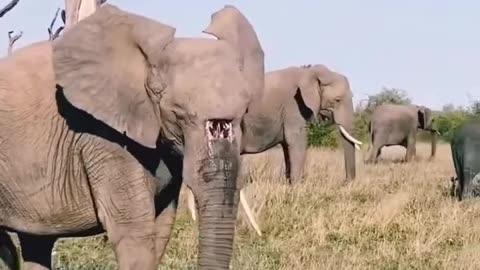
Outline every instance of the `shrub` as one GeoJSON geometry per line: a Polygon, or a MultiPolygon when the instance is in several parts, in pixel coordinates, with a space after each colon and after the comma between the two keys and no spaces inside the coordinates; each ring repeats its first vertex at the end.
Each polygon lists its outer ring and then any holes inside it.
{"type": "Polygon", "coordinates": [[[315,147],[320,147],[335,148],[338,146],[337,139],[338,134],[336,126],[331,123],[320,122],[318,123],[310,123],[307,128],[308,130],[307,134],[308,134],[307,138],[308,146],[315,147]]]}

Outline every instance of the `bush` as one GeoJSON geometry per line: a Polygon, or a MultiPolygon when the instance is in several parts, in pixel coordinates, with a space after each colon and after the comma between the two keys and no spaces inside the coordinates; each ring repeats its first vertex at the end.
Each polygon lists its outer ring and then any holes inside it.
{"type": "Polygon", "coordinates": [[[359,140],[360,140],[365,143],[368,143],[369,139],[369,135],[368,128],[370,117],[369,119],[369,114],[363,111],[361,112],[355,113],[354,120],[354,136],[359,140]]]}
{"type": "Polygon", "coordinates": [[[393,88],[389,88],[383,87],[380,93],[373,95],[369,95],[367,101],[368,101],[367,106],[364,110],[368,113],[372,113],[375,108],[383,104],[398,104],[402,105],[407,104],[411,104],[411,100],[408,96],[407,92],[405,90],[393,88]]]}
{"type": "Polygon", "coordinates": [[[310,123],[307,128],[308,130],[307,134],[307,138],[308,146],[315,147],[319,147],[336,148],[338,145],[336,137],[338,136],[337,130],[336,126],[330,123],[321,122],[319,123],[310,123]]]}

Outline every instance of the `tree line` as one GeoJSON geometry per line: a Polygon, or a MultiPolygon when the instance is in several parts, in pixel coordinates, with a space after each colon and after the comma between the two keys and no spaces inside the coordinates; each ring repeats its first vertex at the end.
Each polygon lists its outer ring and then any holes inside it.
{"type": "MultiPolygon", "coordinates": [[[[393,104],[412,104],[412,100],[408,95],[407,91],[401,89],[384,87],[379,93],[372,95],[361,101],[355,106],[354,121],[354,131],[355,137],[369,144],[368,131],[368,126],[371,115],[375,108],[382,104],[390,103],[393,104]]],[[[455,106],[451,104],[444,105],[441,111],[432,110],[434,117],[434,126],[440,133],[440,140],[448,143],[456,130],[464,123],[470,119],[476,117],[480,117],[480,100],[473,100],[469,106],[455,106]]],[[[310,123],[308,127],[308,144],[312,147],[321,147],[336,148],[338,145],[337,137],[341,136],[336,127],[332,123],[325,121],[326,122],[310,123]]],[[[419,129],[418,136],[418,140],[423,141],[430,140],[430,134],[419,129]]]]}

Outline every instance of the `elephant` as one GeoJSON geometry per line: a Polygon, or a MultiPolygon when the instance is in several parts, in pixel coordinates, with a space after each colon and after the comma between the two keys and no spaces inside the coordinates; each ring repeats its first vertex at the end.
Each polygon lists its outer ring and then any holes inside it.
{"type": "MultiPolygon", "coordinates": [[[[232,253],[239,196],[237,178],[241,168],[240,151],[242,139],[241,121],[251,101],[261,96],[264,82],[264,53],[254,29],[246,17],[235,6],[227,5],[212,14],[210,23],[203,32],[215,38],[175,37],[176,28],[143,16],[124,11],[114,5],[104,4],[94,13],[74,25],[53,41],[43,41],[31,44],[0,60],[0,238],[5,238],[7,231],[15,232],[19,237],[26,269],[50,269],[53,244],[60,237],[93,235],[105,232],[114,249],[119,269],[156,269],[169,240],[175,216],[181,181],[189,187],[194,194],[200,216],[198,269],[229,269],[232,253]],[[164,160],[174,176],[169,182],[154,176],[160,160],[164,160]]],[[[2,240],[0,250],[11,249],[11,245],[2,240]]]]}
{"type": "Polygon", "coordinates": [[[458,201],[480,196],[480,119],[472,119],[461,126],[454,134],[450,142],[452,157],[456,173],[456,177],[452,177],[452,186],[451,195],[456,196],[458,201]]]}
{"type": "MultiPolygon", "coordinates": [[[[303,170],[306,153],[307,143],[306,125],[310,122],[315,122],[321,119],[329,119],[337,125],[343,137],[343,143],[345,162],[346,180],[353,180],[355,176],[355,149],[363,143],[353,137],[353,106],[352,99],[353,95],[347,78],[343,75],[329,69],[322,64],[293,67],[267,72],[265,76],[265,88],[261,98],[253,101],[243,119],[242,127],[244,131],[242,143],[241,155],[254,154],[266,151],[279,144],[282,146],[285,160],[286,176],[290,184],[298,183],[303,177],[303,170]]],[[[245,199],[242,203],[250,222],[259,235],[261,234],[245,199]]],[[[192,197],[191,193],[188,199],[191,207],[192,197]]],[[[194,209],[190,208],[193,217],[195,218],[194,209]]]]}
{"type": "Polygon", "coordinates": [[[416,153],[416,138],[418,128],[431,132],[431,154],[430,159],[434,158],[436,151],[436,143],[438,131],[433,127],[434,123],[434,119],[431,110],[423,106],[408,104],[382,104],[375,108],[372,114],[368,129],[370,141],[368,157],[364,163],[377,163],[383,146],[401,145],[406,148],[406,155],[404,160],[407,162],[412,160],[416,153]]]}
{"type": "Polygon", "coordinates": [[[243,120],[244,132],[241,154],[254,154],[266,151],[277,145],[281,145],[284,154],[286,177],[291,185],[297,183],[303,179],[303,170],[307,145],[307,134],[306,127],[309,122],[318,122],[319,118],[331,120],[337,125],[343,137],[346,179],[351,180],[355,178],[355,148],[362,143],[351,135],[353,131],[353,111],[352,94],[348,79],[343,75],[329,69],[324,65],[318,64],[293,67],[267,72],[265,76],[265,89],[261,99],[254,100],[243,120]]]}

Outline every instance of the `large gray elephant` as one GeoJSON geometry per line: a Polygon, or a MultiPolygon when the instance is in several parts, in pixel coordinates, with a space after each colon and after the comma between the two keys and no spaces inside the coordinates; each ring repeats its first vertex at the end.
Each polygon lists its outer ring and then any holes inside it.
{"type": "MultiPolygon", "coordinates": [[[[332,71],[323,65],[309,65],[298,67],[292,67],[265,73],[265,89],[261,98],[254,100],[250,105],[244,118],[242,127],[244,131],[241,155],[252,154],[263,152],[279,144],[282,146],[285,160],[286,176],[290,183],[298,183],[303,177],[303,171],[307,145],[307,134],[306,127],[309,121],[317,121],[321,118],[329,118],[337,125],[343,136],[346,178],[350,180],[355,179],[355,149],[362,143],[351,135],[353,130],[353,111],[352,94],[348,80],[345,76],[332,71]]],[[[261,235],[259,227],[254,219],[249,206],[241,191],[241,202],[249,221],[258,234],[261,235]]],[[[188,198],[188,203],[193,219],[195,216],[191,193],[188,198]]]]}
{"type": "Polygon", "coordinates": [[[213,14],[210,25],[203,31],[217,38],[174,38],[175,28],[144,17],[123,11],[107,3],[91,15],[70,28],[59,38],[52,42],[39,42],[18,50],[10,57],[0,60],[0,223],[3,230],[18,232],[26,269],[49,269],[53,244],[57,238],[67,236],[88,236],[105,231],[113,246],[120,269],[155,269],[168,243],[175,214],[180,183],[162,181],[152,176],[160,159],[164,159],[177,180],[181,178],[194,193],[201,219],[198,262],[198,269],[228,269],[231,258],[238,201],[237,176],[241,165],[240,152],[242,137],[241,121],[249,103],[263,92],[264,72],[263,51],[253,28],[245,17],[235,7],[228,5],[213,14]]]}
{"type": "Polygon", "coordinates": [[[381,148],[385,146],[400,145],[404,146],[406,149],[405,161],[409,161],[416,155],[416,140],[418,128],[428,131],[430,131],[432,139],[431,144],[431,158],[434,158],[436,151],[436,143],[438,131],[433,128],[434,119],[431,110],[423,106],[411,105],[387,104],[383,104],[374,109],[370,120],[369,127],[370,142],[368,158],[365,163],[376,163],[381,152],[381,148]]]}
{"type": "Polygon", "coordinates": [[[480,119],[473,119],[466,123],[456,131],[450,143],[451,147],[452,159],[454,164],[456,175],[452,180],[452,195],[457,197],[459,201],[470,198],[480,196],[480,119]]]}
{"type": "Polygon", "coordinates": [[[279,144],[282,146],[285,160],[286,176],[290,184],[299,182],[303,177],[304,164],[307,146],[307,125],[309,121],[316,121],[320,118],[329,118],[338,126],[343,138],[346,179],[351,180],[355,178],[355,146],[363,144],[351,135],[353,131],[353,111],[352,94],[348,80],[345,76],[332,71],[323,65],[309,65],[298,67],[291,67],[265,73],[265,89],[261,99],[254,100],[244,118],[243,124],[244,134],[242,142],[242,154],[253,154],[263,152],[279,144]]]}

